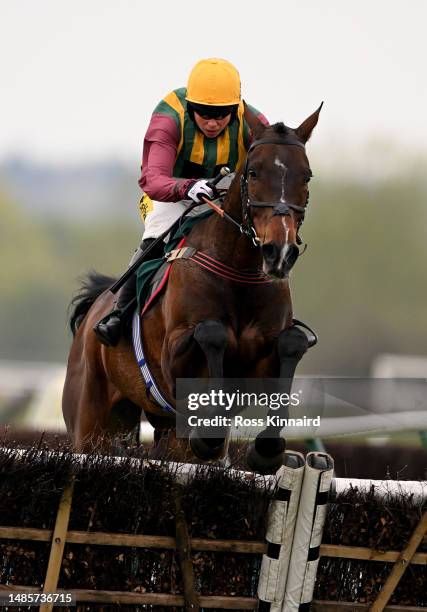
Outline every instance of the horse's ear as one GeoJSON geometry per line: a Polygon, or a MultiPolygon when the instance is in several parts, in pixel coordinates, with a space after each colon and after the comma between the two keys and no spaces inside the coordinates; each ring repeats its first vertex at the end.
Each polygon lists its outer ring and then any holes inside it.
{"type": "Polygon", "coordinates": [[[245,101],[243,101],[244,107],[244,117],[246,121],[250,128],[253,140],[260,138],[266,127],[256,115],[252,112],[248,106],[245,101]]]}
{"type": "Polygon", "coordinates": [[[317,124],[320,112],[323,105],[323,101],[318,109],[311,115],[295,130],[298,136],[302,140],[305,144],[309,139],[313,130],[317,124]]]}

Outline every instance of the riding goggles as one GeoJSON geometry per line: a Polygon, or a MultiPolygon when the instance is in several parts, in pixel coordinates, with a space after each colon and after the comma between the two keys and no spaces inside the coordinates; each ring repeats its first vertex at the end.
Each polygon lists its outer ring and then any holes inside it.
{"type": "Polygon", "coordinates": [[[229,115],[234,111],[236,107],[235,105],[227,106],[218,106],[200,105],[195,103],[191,103],[187,102],[189,107],[191,104],[191,109],[199,115],[203,120],[216,119],[220,120],[223,119],[229,115]]]}

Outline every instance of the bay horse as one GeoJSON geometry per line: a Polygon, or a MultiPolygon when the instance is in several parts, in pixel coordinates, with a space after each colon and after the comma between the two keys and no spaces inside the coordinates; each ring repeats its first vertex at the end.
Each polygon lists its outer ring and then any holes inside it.
{"type": "MultiPolygon", "coordinates": [[[[308,348],[308,338],[293,322],[292,302],[288,276],[298,257],[300,241],[298,231],[303,220],[308,199],[308,184],[312,175],[304,147],[318,121],[321,106],[295,130],[279,123],[267,127],[245,106],[245,114],[253,139],[244,164],[236,173],[223,203],[223,211],[233,219],[232,224],[216,213],[200,221],[190,232],[186,244],[233,271],[231,279],[219,276],[190,259],[178,259],[173,262],[166,290],[140,320],[146,359],[156,384],[170,404],[175,406],[176,378],[283,378],[291,383],[298,363],[308,348]],[[263,275],[268,282],[249,284],[232,279],[247,270],[263,275]]],[[[108,289],[115,280],[92,272],[73,304],[70,324],[74,336],[69,357],[63,396],[63,416],[77,452],[87,451],[104,435],[120,429],[129,430],[138,424],[142,409],[155,431],[155,441],[159,441],[164,431],[175,429],[175,418],[154,402],[147,392],[127,332],[116,347],[107,347],[98,342],[92,328],[112,308],[113,296],[108,289]]],[[[285,447],[280,426],[272,426],[259,434],[250,447],[247,459],[252,468],[264,473],[276,471],[282,463],[285,447]]],[[[218,439],[208,440],[195,427],[188,442],[194,455],[204,460],[216,460],[225,454],[228,442],[226,433],[218,439]]],[[[286,417],[283,407],[276,415],[286,417]]]]}

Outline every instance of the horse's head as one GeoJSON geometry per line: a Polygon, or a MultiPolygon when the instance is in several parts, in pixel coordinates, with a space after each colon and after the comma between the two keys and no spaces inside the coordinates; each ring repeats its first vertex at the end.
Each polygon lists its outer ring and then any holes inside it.
{"type": "Polygon", "coordinates": [[[286,277],[298,258],[301,241],[298,234],[299,227],[303,221],[309,193],[308,186],[312,174],[305,150],[305,145],[318,121],[321,106],[296,129],[291,129],[281,122],[266,128],[246,106],[245,116],[253,135],[254,140],[249,150],[241,178],[241,190],[243,213],[246,223],[253,226],[260,241],[263,255],[263,269],[266,274],[280,278],[286,277]]]}

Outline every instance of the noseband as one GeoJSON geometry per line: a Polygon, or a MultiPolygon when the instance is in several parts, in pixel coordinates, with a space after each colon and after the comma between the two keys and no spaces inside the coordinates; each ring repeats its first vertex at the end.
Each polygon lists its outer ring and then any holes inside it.
{"type": "Polygon", "coordinates": [[[303,244],[299,235],[299,231],[305,216],[306,206],[308,203],[308,193],[305,206],[284,202],[264,202],[251,200],[249,196],[248,187],[249,157],[250,153],[259,145],[268,144],[298,146],[305,150],[305,145],[295,138],[288,136],[282,139],[272,139],[262,138],[254,141],[248,150],[244,168],[240,181],[243,217],[246,227],[249,231],[255,246],[258,246],[259,241],[250,212],[250,207],[261,208],[274,208],[273,216],[287,216],[291,217],[291,210],[303,216],[298,220],[297,232],[297,245],[303,244]]]}

